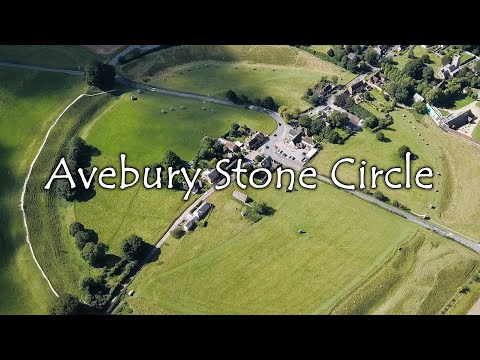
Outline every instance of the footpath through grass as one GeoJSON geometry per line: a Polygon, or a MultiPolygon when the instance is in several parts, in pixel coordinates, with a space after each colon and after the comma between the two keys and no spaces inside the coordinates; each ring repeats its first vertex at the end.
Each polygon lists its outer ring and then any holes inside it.
{"type": "MultiPolygon", "coordinates": [[[[59,74],[0,68],[0,154],[0,171],[2,175],[0,184],[0,314],[36,314],[45,313],[54,297],[36,265],[26,242],[20,203],[21,190],[30,165],[49,127],[58,115],[83,89],[83,81],[78,77],[59,74]]],[[[35,216],[49,216],[46,209],[38,209],[35,216]]],[[[41,242],[37,243],[40,248],[50,239],[43,237],[41,242]]],[[[35,218],[29,218],[29,225],[35,224],[35,218]]],[[[38,178],[38,173],[33,171],[32,178],[38,178]]]]}

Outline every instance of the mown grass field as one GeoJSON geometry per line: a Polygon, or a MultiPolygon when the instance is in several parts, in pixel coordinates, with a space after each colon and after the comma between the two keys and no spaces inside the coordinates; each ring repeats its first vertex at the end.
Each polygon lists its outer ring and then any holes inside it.
{"type": "MultiPolygon", "coordinates": [[[[458,250],[458,255],[446,256],[436,261],[435,265],[424,272],[430,276],[436,276],[439,271],[450,271],[448,279],[428,284],[415,294],[420,304],[406,303],[403,309],[408,312],[420,312],[419,305],[434,313],[453,293],[455,286],[461,286],[469,274],[463,265],[475,265],[475,255],[452,243],[430,234],[425,234],[412,224],[383,210],[325,184],[319,184],[316,190],[304,190],[297,185],[298,190],[288,193],[271,187],[260,191],[249,188],[245,192],[256,201],[265,201],[276,209],[276,213],[253,225],[239,215],[244,206],[232,198],[233,187],[214,193],[209,199],[215,206],[206,228],[200,227],[180,240],[171,239],[162,247],[159,261],[148,265],[129,288],[136,291],[134,297],[126,299],[135,314],[207,314],[224,313],[231,314],[260,313],[301,314],[308,313],[325,314],[331,312],[335,306],[374,274],[398,252],[398,248],[414,242],[422,243],[425,237],[435,242],[443,254],[453,249],[458,250]],[[429,302],[429,288],[442,293],[438,301],[429,302]],[[452,260],[462,260],[462,266],[452,267],[452,260]],[[440,286],[447,282],[451,285],[443,290],[440,286]],[[300,236],[297,229],[304,229],[306,233],[300,236]]],[[[410,287],[417,281],[415,273],[411,272],[402,280],[410,287]]],[[[419,259],[414,266],[423,267],[425,259],[419,259]]]]}
{"type": "Polygon", "coordinates": [[[252,98],[263,98],[271,95],[279,105],[295,106],[304,109],[310,106],[301,99],[308,87],[312,86],[323,76],[338,76],[340,84],[345,84],[356,76],[335,65],[322,60],[304,51],[287,46],[248,45],[238,46],[205,46],[195,45],[193,46],[177,46],[153,53],[125,65],[121,67],[121,72],[127,77],[140,82],[144,82],[166,88],[219,97],[224,97],[226,90],[231,89],[240,94],[245,94],[252,98]]]}
{"type": "MultiPolygon", "coordinates": [[[[205,135],[218,137],[227,132],[233,122],[248,126],[268,134],[275,129],[275,123],[273,119],[264,114],[227,106],[210,104],[202,104],[202,102],[155,94],[140,94],[137,101],[130,101],[130,92],[122,96],[109,111],[85,129],[83,134],[89,144],[96,146],[103,154],[99,157],[94,159],[93,164],[101,169],[112,165],[119,169],[119,153],[127,153],[127,164],[140,169],[161,161],[165,152],[170,149],[187,161],[192,160],[200,146],[201,140],[205,135]],[[162,109],[170,110],[171,106],[177,110],[162,114],[162,109]],[[206,111],[202,110],[202,106],[208,107],[206,111]],[[187,108],[180,111],[182,105],[187,108]]],[[[183,192],[165,189],[145,189],[140,183],[137,186],[123,190],[109,190],[96,187],[96,197],[89,201],[75,204],[75,218],[86,226],[97,231],[101,240],[109,245],[114,253],[120,254],[120,242],[133,232],[152,244],[156,242],[174,219],[194,200],[193,196],[187,201],[182,200],[183,192]]]]}
{"type": "Polygon", "coordinates": [[[86,64],[95,59],[102,60],[106,58],[89,51],[87,48],[80,45],[0,45],[0,61],[31,65],[78,70],[79,66],[82,70],[86,64]]]}
{"type": "MultiPolygon", "coordinates": [[[[0,314],[38,314],[46,312],[54,296],[35,264],[26,242],[20,205],[21,190],[30,165],[49,127],[61,110],[83,90],[83,81],[79,77],[48,73],[43,73],[21,70],[0,68],[0,171],[2,175],[0,184],[0,314]]],[[[34,218],[29,218],[29,225],[35,222],[34,218]]],[[[37,245],[43,246],[45,239],[37,245]]],[[[43,212],[44,217],[49,215],[43,212]]]]}
{"type": "MultiPolygon", "coordinates": [[[[480,211],[480,173],[478,165],[480,158],[480,149],[475,146],[443,132],[426,116],[417,119],[407,110],[392,112],[395,122],[390,130],[384,130],[385,135],[391,142],[382,143],[376,140],[375,135],[366,130],[353,136],[343,145],[335,145],[327,144],[311,163],[323,174],[330,175],[331,169],[337,160],[344,157],[354,157],[358,163],[362,160],[366,160],[368,164],[377,166],[377,168],[388,169],[395,166],[404,167],[404,162],[397,155],[398,148],[406,144],[419,158],[412,163],[412,172],[424,166],[430,166],[434,170],[433,190],[424,190],[415,186],[412,180],[412,189],[389,189],[381,179],[377,187],[392,200],[397,200],[419,214],[427,213],[433,220],[480,241],[480,224],[476,221],[478,211],[480,211]],[[430,203],[436,208],[431,210],[430,203]]],[[[337,175],[343,181],[358,184],[358,167],[348,165],[338,168],[337,175]]],[[[392,174],[391,180],[401,182],[402,175],[392,174]]],[[[366,184],[370,184],[370,172],[366,171],[366,184]]]]}

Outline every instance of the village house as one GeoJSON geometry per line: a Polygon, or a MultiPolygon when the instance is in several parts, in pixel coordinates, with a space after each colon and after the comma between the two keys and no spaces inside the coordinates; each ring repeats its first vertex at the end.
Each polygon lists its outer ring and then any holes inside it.
{"type": "Polygon", "coordinates": [[[261,132],[258,132],[253,135],[247,138],[245,141],[246,146],[250,149],[253,150],[257,149],[258,147],[262,145],[266,138],[261,132]]]}
{"type": "Polygon", "coordinates": [[[233,197],[238,200],[245,204],[250,201],[250,199],[247,195],[235,190],[233,193],[233,197]]]}
{"type": "Polygon", "coordinates": [[[199,219],[200,219],[209,211],[212,206],[213,205],[207,202],[205,202],[197,208],[192,214],[195,219],[195,217],[199,219]]]}
{"type": "Polygon", "coordinates": [[[364,89],[365,85],[365,81],[361,80],[353,84],[351,84],[348,88],[349,94],[352,96],[359,92],[360,92],[364,89]]]}
{"type": "Polygon", "coordinates": [[[454,77],[458,72],[460,69],[460,62],[461,56],[456,54],[453,58],[452,62],[443,66],[439,69],[438,75],[440,79],[446,79],[450,77],[454,77]]]}
{"type": "Polygon", "coordinates": [[[194,218],[193,218],[189,220],[183,225],[183,229],[186,231],[190,231],[193,228],[195,224],[198,219],[194,218]]]}
{"type": "Polygon", "coordinates": [[[272,165],[272,161],[273,161],[272,157],[269,155],[260,162],[260,167],[264,168],[268,168],[272,165]]]}
{"type": "Polygon", "coordinates": [[[216,170],[208,169],[204,171],[201,176],[205,180],[210,184],[213,184],[219,178],[219,174],[216,170]]]}
{"type": "Polygon", "coordinates": [[[239,151],[239,147],[234,143],[230,141],[223,138],[218,138],[218,142],[222,144],[231,152],[235,152],[239,151]]]}
{"type": "Polygon", "coordinates": [[[312,137],[307,137],[309,136],[302,138],[302,143],[307,146],[311,148],[315,147],[316,143],[313,139],[312,137]]]}
{"type": "Polygon", "coordinates": [[[384,87],[387,79],[385,75],[382,71],[380,71],[376,73],[370,78],[370,84],[374,86],[381,89],[384,87]]]}
{"type": "Polygon", "coordinates": [[[293,128],[289,130],[288,135],[292,143],[295,144],[301,142],[302,137],[304,136],[303,129],[301,128],[293,128]]]}

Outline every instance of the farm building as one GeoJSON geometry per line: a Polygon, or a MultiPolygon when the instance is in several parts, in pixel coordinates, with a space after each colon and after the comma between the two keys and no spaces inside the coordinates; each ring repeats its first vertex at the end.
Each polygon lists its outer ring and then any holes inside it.
{"type": "Polygon", "coordinates": [[[207,202],[205,202],[201,205],[192,213],[194,218],[200,219],[209,211],[212,206],[213,205],[207,202]]]}
{"type": "Polygon", "coordinates": [[[222,144],[231,152],[237,152],[239,149],[239,147],[234,143],[230,141],[223,138],[218,138],[218,141],[222,144]]]}
{"type": "Polygon", "coordinates": [[[457,114],[451,115],[445,119],[445,123],[452,129],[456,129],[474,121],[476,117],[475,116],[470,109],[466,111],[459,114],[457,114]]]}
{"type": "Polygon", "coordinates": [[[248,196],[247,195],[235,190],[233,193],[233,197],[238,200],[244,203],[246,203],[250,200],[248,196]]]}

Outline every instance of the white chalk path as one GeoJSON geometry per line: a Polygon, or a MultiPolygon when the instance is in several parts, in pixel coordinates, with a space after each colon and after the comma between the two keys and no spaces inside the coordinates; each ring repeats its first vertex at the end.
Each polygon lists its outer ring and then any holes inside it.
{"type": "Polygon", "coordinates": [[[26,233],[26,241],[28,244],[33,258],[38,268],[43,276],[46,280],[51,290],[57,298],[59,295],[52,285],[49,279],[43,270],[36,257],[31,243],[30,241],[29,232],[24,206],[24,201],[27,185],[31,175],[34,166],[48,139],[49,135],[54,127],[59,121],[65,112],[72,106],[80,99],[85,96],[91,97],[101,95],[116,90],[109,90],[111,91],[102,92],[94,94],[89,94],[83,93],[73,100],[61,113],[50,127],[47,132],[45,136],[44,140],[31,164],[23,185],[23,189],[21,195],[21,200],[20,205],[22,213],[24,226],[26,233]]]}

